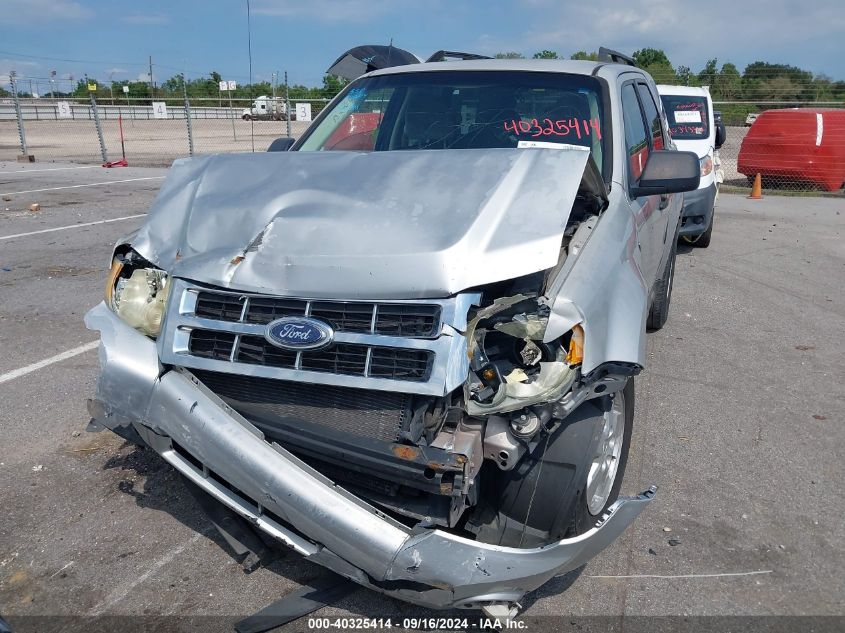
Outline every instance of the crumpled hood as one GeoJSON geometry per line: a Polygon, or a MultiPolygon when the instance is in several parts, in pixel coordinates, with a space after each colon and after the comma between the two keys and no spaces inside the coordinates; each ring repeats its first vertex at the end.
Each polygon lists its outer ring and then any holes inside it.
{"type": "Polygon", "coordinates": [[[280,152],[216,155],[175,161],[143,226],[131,242],[143,257],[176,276],[223,287],[298,297],[348,299],[406,299],[448,296],[477,285],[518,277],[556,265],[563,233],[588,159],[587,148],[561,149],[513,149],[370,152],[280,152]]]}

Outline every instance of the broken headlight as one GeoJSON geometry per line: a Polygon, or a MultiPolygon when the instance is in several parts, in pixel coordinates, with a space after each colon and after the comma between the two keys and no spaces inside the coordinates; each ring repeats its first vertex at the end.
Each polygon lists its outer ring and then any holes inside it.
{"type": "Polygon", "coordinates": [[[712,157],[708,154],[700,159],[700,176],[704,177],[708,175],[712,172],[713,168],[713,162],[712,157]]]}
{"type": "Polygon", "coordinates": [[[109,308],[130,326],[148,336],[155,338],[160,332],[167,299],[170,289],[169,276],[162,270],[152,267],[136,254],[130,252],[129,257],[116,256],[113,260],[112,266],[107,282],[105,294],[105,301],[109,308]],[[135,266],[139,259],[143,265],[135,266]]]}
{"type": "Polygon", "coordinates": [[[583,354],[583,330],[579,324],[563,337],[547,343],[543,340],[548,321],[548,308],[538,305],[536,300],[519,295],[497,300],[490,306],[479,311],[468,327],[468,334],[471,338],[470,353],[471,374],[465,389],[465,403],[468,414],[477,416],[516,411],[531,405],[552,401],[562,397],[574,382],[583,354]]]}

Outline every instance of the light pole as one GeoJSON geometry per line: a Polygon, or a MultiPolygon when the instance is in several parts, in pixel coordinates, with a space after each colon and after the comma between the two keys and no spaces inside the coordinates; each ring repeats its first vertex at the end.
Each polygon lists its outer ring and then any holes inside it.
{"type": "Polygon", "coordinates": [[[114,105],[113,81],[113,78],[114,72],[110,72],[109,75],[109,85],[110,91],[111,105],[114,105]]]}
{"type": "Polygon", "coordinates": [[[277,71],[273,71],[272,74],[272,95],[273,101],[275,104],[277,78],[278,74],[277,71]]]}
{"type": "Polygon", "coordinates": [[[55,70],[52,70],[50,74],[51,97],[51,98],[55,98],[55,80],[56,74],[57,74],[55,70]]]}

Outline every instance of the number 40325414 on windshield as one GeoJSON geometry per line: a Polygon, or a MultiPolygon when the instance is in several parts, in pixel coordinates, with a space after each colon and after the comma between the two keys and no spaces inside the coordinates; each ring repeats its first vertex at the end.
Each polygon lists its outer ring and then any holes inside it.
{"type": "Polygon", "coordinates": [[[600,122],[598,118],[584,119],[573,118],[556,120],[545,118],[541,120],[535,118],[530,121],[516,120],[504,120],[504,131],[520,135],[526,135],[535,138],[545,136],[557,136],[562,137],[573,136],[578,139],[594,135],[601,141],[600,122]]]}

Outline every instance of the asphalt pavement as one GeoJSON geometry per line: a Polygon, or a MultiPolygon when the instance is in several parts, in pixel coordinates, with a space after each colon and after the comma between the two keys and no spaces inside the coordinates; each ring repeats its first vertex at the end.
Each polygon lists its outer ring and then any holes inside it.
{"type": "MultiPolygon", "coordinates": [[[[719,198],[712,246],[680,249],[668,326],[648,337],[648,367],[636,384],[635,427],[624,490],[632,494],[658,484],[657,498],[620,540],[578,572],[557,578],[525,599],[523,619],[530,627],[553,615],[575,623],[580,616],[845,616],[845,498],[840,490],[845,479],[845,387],[845,204],[844,200],[770,196],[758,201],[724,194],[719,198]]],[[[86,398],[92,394],[97,370],[96,336],[81,323],[85,311],[101,300],[112,244],[139,226],[166,170],[0,162],[0,522],[0,613],[21,630],[34,630],[28,616],[215,616],[203,628],[223,630],[323,572],[291,553],[247,576],[232,558],[173,470],[153,453],[130,446],[111,433],[87,433],[86,398]]],[[[321,617],[438,615],[362,589],[315,614],[321,617]]]]}

